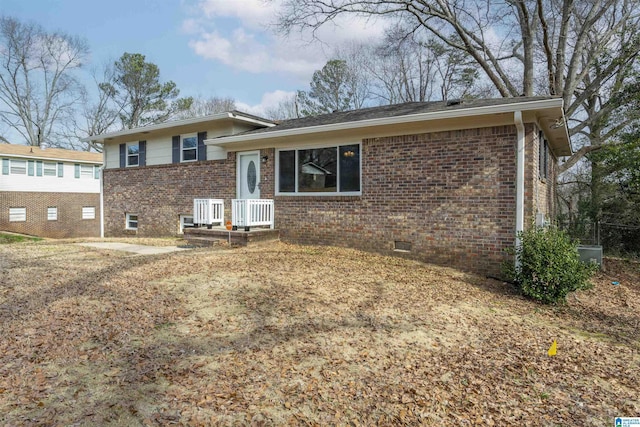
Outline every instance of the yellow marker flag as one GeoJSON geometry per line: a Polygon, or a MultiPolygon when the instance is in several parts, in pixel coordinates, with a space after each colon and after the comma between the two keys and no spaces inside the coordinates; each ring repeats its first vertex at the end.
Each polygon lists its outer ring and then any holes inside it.
{"type": "Polygon", "coordinates": [[[557,344],[556,340],[554,340],[551,346],[548,351],[548,356],[555,356],[557,352],[557,344]]]}

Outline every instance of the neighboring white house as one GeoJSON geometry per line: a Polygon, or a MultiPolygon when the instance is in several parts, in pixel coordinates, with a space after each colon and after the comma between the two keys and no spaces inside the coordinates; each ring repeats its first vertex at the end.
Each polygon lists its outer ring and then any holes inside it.
{"type": "Polygon", "coordinates": [[[44,148],[12,144],[0,144],[0,231],[9,231],[45,237],[67,237],[100,236],[100,168],[102,164],[102,154],[52,148],[44,148]]]}

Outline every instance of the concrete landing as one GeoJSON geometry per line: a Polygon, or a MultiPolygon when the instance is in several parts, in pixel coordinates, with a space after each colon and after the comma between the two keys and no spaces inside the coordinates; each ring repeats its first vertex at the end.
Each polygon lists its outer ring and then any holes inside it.
{"type": "Polygon", "coordinates": [[[182,248],[175,246],[157,246],[139,245],[115,242],[90,242],[88,243],[76,243],[80,246],[91,247],[101,249],[125,251],[141,255],[148,255],[161,254],[179,251],[188,250],[188,248],[182,248]]]}

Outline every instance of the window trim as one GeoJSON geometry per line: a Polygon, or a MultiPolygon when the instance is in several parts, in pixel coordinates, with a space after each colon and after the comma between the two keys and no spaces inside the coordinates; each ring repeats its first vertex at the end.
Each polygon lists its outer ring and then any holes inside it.
{"type": "Polygon", "coordinates": [[[130,142],[126,143],[125,148],[125,167],[139,167],[140,165],[140,146],[139,141],[135,141],[137,142],[130,142]],[[137,154],[133,155],[134,154],[129,154],[129,147],[133,147],[131,146],[137,146],[137,154]],[[129,160],[129,158],[134,156],[137,157],[137,163],[135,164],[131,164],[129,160]]]}
{"type": "Polygon", "coordinates": [[[138,230],[139,222],[139,216],[138,214],[130,213],[126,213],[125,216],[125,229],[128,230],[132,230],[136,231],[138,230]],[[133,220],[136,224],[135,227],[131,227],[130,224],[133,220]],[[134,215],[135,219],[135,220],[130,219],[134,215]]]}
{"type": "Polygon", "coordinates": [[[198,133],[189,133],[187,134],[180,134],[180,162],[183,163],[198,162],[198,133]],[[195,159],[185,160],[184,157],[185,148],[184,147],[184,140],[188,138],[194,138],[196,143],[195,147],[191,147],[186,149],[187,150],[195,150],[195,159]]]}
{"type": "Polygon", "coordinates": [[[362,170],[363,166],[362,149],[362,142],[345,142],[329,144],[297,145],[293,147],[279,148],[275,150],[275,187],[274,192],[275,196],[310,197],[318,196],[327,197],[337,197],[362,196],[363,178],[362,170]],[[300,192],[298,189],[299,182],[298,172],[299,150],[308,150],[330,148],[334,148],[339,152],[340,146],[358,145],[360,156],[359,164],[360,190],[356,191],[350,191],[340,192],[340,170],[339,161],[337,161],[337,179],[335,192],[300,192]],[[279,190],[280,168],[280,151],[294,151],[295,165],[295,192],[282,192],[279,190]]]}

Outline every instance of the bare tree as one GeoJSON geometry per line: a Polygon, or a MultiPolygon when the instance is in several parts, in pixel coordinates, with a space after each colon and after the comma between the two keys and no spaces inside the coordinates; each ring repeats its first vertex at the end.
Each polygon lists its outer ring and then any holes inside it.
{"type": "Polygon", "coordinates": [[[72,73],[82,66],[89,52],[87,44],[83,39],[56,32],[49,33],[36,24],[24,23],[9,17],[0,17],[0,120],[10,128],[20,134],[28,144],[37,146],[51,138],[60,124],[73,116],[74,104],[81,100],[81,86],[72,73]]]}
{"type": "Polygon", "coordinates": [[[264,116],[269,119],[277,121],[284,120],[299,118],[301,117],[300,110],[298,103],[298,93],[295,93],[290,96],[283,99],[274,107],[269,108],[264,112],[264,116]]]}
{"type": "MultiPolygon", "coordinates": [[[[558,95],[564,99],[567,116],[572,120],[569,130],[571,135],[582,134],[587,136],[582,145],[561,168],[564,172],[590,152],[601,147],[608,133],[592,132],[624,106],[617,90],[628,85],[628,72],[636,65],[640,46],[638,35],[640,8],[636,0],[596,0],[585,2],[569,0],[328,0],[284,0],[277,27],[286,33],[298,29],[315,31],[342,14],[393,19],[402,23],[407,35],[422,33],[436,37],[444,44],[469,56],[502,97],[543,94],[558,95]]],[[[629,122],[624,118],[617,126],[626,126],[629,122]]]]}
{"type": "Polygon", "coordinates": [[[333,57],[344,62],[346,66],[346,73],[345,84],[351,96],[351,108],[358,109],[370,104],[373,99],[373,80],[370,71],[374,63],[377,59],[372,55],[370,46],[362,43],[352,42],[338,47],[334,50],[333,57]]]}
{"type": "Polygon", "coordinates": [[[316,70],[312,78],[309,91],[298,91],[297,101],[300,106],[300,115],[306,116],[329,113],[339,111],[362,108],[367,99],[367,78],[359,73],[355,67],[343,59],[330,59],[321,70],[316,70]]]}
{"type": "Polygon", "coordinates": [[[234,99],[229,97],[216,97],[216,96],[205,98],[202,95],[194,98],[189,109],[187,110],[180,111],[172,118],[177,119],[184,119],[192,117],[198,117],[235,110],[236,108],[236,104],[234,99]]]}
{"type": "Polygon", "coordinates": [[[117,123],[120,112],[111,100],[111,93],[102,82],[113,81],[115,71],[112,62],[107,62],[101,69],[92,71],[92,76],[97,95],[97,99],[83,90],[80,110],[62,127],[58,144],[53,144],[65,148],[69,148],[81,151],[93,151],[102,152],[102,145],[91,141],[87,141],[87,138],[118,129],[117,123]]]}
{"type": "Polygon", "coordinates": [[[415,34],[402,27],[397,26],[388,30],[384,40],[372,52],[373,59],[369,63],[370,74],[377,89],[375,96],[384,102],[391,104],[401,102],[419,102],[471,96],[475,94],[474,86],[478,77],[478,72],[471,64],[471,59],[465,54],[431,38],[422,40],[415,34]]]}

